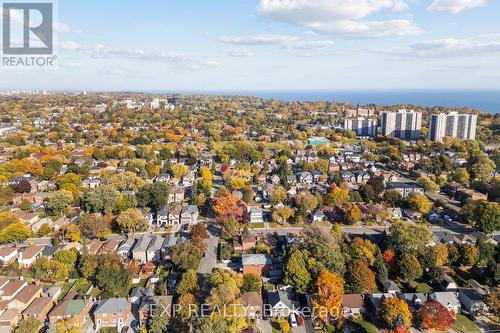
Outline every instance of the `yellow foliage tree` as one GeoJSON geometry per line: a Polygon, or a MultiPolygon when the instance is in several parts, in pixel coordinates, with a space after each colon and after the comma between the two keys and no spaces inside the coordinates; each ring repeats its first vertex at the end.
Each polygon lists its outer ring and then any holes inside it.
{"type": "Polygon", "coordinates": [[[379,316],[382,320],[389,328],[393,328],[398,325],[403,324],[399,321],[402,319],[406,327],[411,326],[412,320],[412,314],[409,308],[407,303],[405,301],[395,297],[391,297],[385,299],[382,303],[381,307],[379,311],[379,316]]]}
{"type": "Polygon", "coordinates": [[[341,304],[344,291],[344,280],[338,274],[325,270],[321,270],[319,274],[315,285],[316,287],[316,294],[311,303],[317,314],[323,321],[327,322],[329,318],[333,319],[341,317],[341,304]]]}

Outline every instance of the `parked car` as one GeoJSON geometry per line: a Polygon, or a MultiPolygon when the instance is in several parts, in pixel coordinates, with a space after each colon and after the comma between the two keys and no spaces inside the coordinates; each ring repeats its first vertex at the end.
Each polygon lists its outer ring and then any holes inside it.
{"type": "Polygon", "coordinates": [[[291,313],[293,314],[290,314],[289,318],[291,327],[296,327],[298,326],[295,314],[291,313]]]}
{"type": "Polygon", "coordinates": [[[296,316],[297,320],[298,326],[304,326],[304,318],[300,315],[298,315],[296,316]]]}

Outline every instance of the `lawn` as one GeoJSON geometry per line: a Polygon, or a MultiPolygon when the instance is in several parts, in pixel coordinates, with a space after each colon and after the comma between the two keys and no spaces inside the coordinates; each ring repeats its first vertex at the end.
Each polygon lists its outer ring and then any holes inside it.
{"type": "Polygon", "coordinates": [[[133,284],[132,283],[131,288],[138,287],[145,287],[147,283],[148,279],[147,278],[145,279],[140,279],[140,282],[135,284],[133,284]]]}
{"type": "Polygon", "coordinates": [[[260,223],[250,223],[249,226],[251,229],[255,229],[264,228],[265,226],[266,225],[262,222],[258,222],[260,223]]]}
{"type": "Polygon", "coordinates": [[[99,333],[118,333],[117,328],[115,327],[105,327],[101,328],[98,332],[99,333]]]}
{"type": "Polygon", "coordinates": [[[62,300],[68,293],[71,289],[75,283],[74,281],[72,282],[68,282],[63,285],[61,292],[58,298],[58,301],[62,300]]]}
{"type": "Polygon", "coordinates": [[[87,280],[82,278],[77,280],[76,279],[75,285],[76,283],[76,289],[79,293],[84,294],[86,294],[88,291],[91,285],[91,283],[87,280]]]}
{"type": "Polygon", "coordinates": [[[481,332],[479,328],[468,318],[462,314],[458,314],[456,318],[455,322],[452,328],[456,331],[466,333],[464,332],[471,333],[479,333],[481,332]]]}
{"type": "Polygon", "coordinates": [[[431,293],[433,290],[431,286],[424,282],[414,282],[411,287],[415,289],[415,292],[420,293],[431,293]]]}
{"type": "Polygon", "coordinates": [[[377,333],[378,331],[376,326],[369,322],[365,320],[360,318],[349,322],[349,327],[351,332],[354,333],[377,333]]]}

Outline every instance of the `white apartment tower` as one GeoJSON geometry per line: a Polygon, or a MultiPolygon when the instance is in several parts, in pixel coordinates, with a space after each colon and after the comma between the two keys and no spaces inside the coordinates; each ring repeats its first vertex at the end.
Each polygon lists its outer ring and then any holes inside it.
{"type": "Polygon", "coordinates": [[[344,119],[344,129],[349,130],[355,132],[357,136],[375,136],[377,132],[377,120],[372,119],[368,119],[360,117],[361,118],[349,119],[344,119]]]}
{"type": "Polygon", "coordinates": [[[389,112],[387,111],[381,112],[380,121],[381,133],[385,136],[389,136],[407,140],[415,140],[421,137],[422,113],[416,112],[412,110],[408,112],[406,109],[402,109],[397,112],[389,112]]]}
{"type": "Polygon", "coordinates": [[[429,131],[429,139],[432,141],[436,141],[441,142],[444,137],[449,137],[458,138],[462,140],[474,140],[476,135],[477,115],[467,114],[460,114],[456,112],[452,112],[447,114],[434,114],[430,116],[429,131]]]}

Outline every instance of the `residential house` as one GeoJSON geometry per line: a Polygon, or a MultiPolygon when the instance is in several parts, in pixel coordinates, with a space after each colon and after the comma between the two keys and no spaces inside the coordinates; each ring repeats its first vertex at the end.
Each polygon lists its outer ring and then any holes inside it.
{"type": "Polygon", "coordinates": [[[398,298],[405,301],[412,312],[414,312],[418,311],[423,304],[427,301],[427,297],[425,294],[421,293],[403,293],[398,295],[398,298]]]}
{"type": "Polygon", "coordinates": [[[168,201],[169,204],[174,203],[181,203],[184,201],[185,195],[185,191],[183,187],[174,186],[176,187],[171,188],[169,192],[169,196],[168,201]]]}
{"type": "Polygon", "coordinates": [[[384,288],[385,292],[389,293],[393,295],[400,292],[400,288],[398,287],[394,281],[390,280],[385,280],[387,281],[382,281],[381,283],[384,288]]]}
{"type": "Polygon", "coordinates": [[[53,287],[49,287],[42,295],[44,297],[50,298],[53,302],[56,302],[61,294],[62,292],[62,286],[51,286],[53,287]]]}
{"type": "Polygon", "coordinates": [[[458,289],[458,285],[457,284],[453,278],[447,274],[444,274],[444,278],[442,282],[441,281],[441,286],[444,291],[454,291],[458,289]]]}
{"type": "Polygon", "coordinates": [[[101,301],[93,312],[93,316],[95,329],[97,331],[102,327],[116,327],[120,333],[121,330],[129,320],[131,316],[131,306],[129,302],[126,298],[110,298],[101,301]]]}
{"type": "Polygon", "coordinates": [[[92,239],[87,245],[87,249],[89,254],[93,254],[93,255],[97,254],[105,242],[98,239],[92,239]]]}
{"type": "Polygon", "coordinates": [[[138,319],[141,324],[146,324],[148,321],[153,311],[159,311],[164,316],[170,317],[172,315],[173,301],[173,296],[152,296],[148,297],[143,297],[140,302],[137,312],[138,312],[138,319]]]}
{"type": "Polygon", "coordinates": [[[3,285],[0,289],[0,300],[3,301],[11,301],[26,285],[27,287],[27,282],[23,280],[9,280],[8,282],[3,285]]]}
{"type": "Polygon", "coordinates": [[[161,253],[161,260],[166,261],[169,259],[170,249],[172,247],[178,243],[178,238],[172,235],[165,237],[162,246],[160,253],[161,253]]]}
{"type": "Polygon", "coordinates": [[[413,183],[397,182],[387,182],[385,186],[386,190],[394,190],[399,192],[402,197],[403,198],[407,198],[410,194],[410,193],[414,192],[422,194],[424,193],[424,189],[418,185],[413,183]]]}
{"type": "Polygon", "coordinates": [[[140,263],[144,263],[147,262],[147,254],[146,252],[149,245],[152,239],[152,235],[146,234],[140,237],[131,251],[133,259],[140,262],[140,263]]]}
{"type": "Polygon", "coordinates": [[[4,266],[9,265],[14,262],[17,259],[18,255],[18,251],[16,247],[2,247],[4,248],[0,248],[0,261],[4,266]]]}
{"type": "Polygon", "coordinates": [[[326,216],[322,210],[318,209],[313,213],[311,215],[311,220],[313,223],[318,222],[324,221],[326,218],[326,216]]]}
{"type": "Polygon", "coordinates": [[[148,261],[159,262],[161,259],[161,250],[163,246],[165,238],[161,236],[154,236],[150,242],[147,248],[146,253],[146,260],[148,261]]]}
{"type": "Polygon", "coordinates": [[[248,218],[250,223],[259,223],[264,222],[264,219],[263,212],[262,208],[254,206],[250,206],[248,207],[247,208],[247,212],[248,218]]]}
{"type": "Polygon", "coordinates": [[[21,251],[18,256],[18,262],[20,267],[25,268],[30,268],[35,261],[42,256],[42,253],[45,247],[46,246],[32,245],[31,245],[21,251]]]}
{"type": "Polygon", "coordinates": [[[356,182],[356,178],[354,174],[350,171],[341,171],[340,173],[342,177],[342,179],[348,183],[354,183],[356,182]]]}
{"type": "Polygon", "coordinates": [[[52,224],[52,228],[56,231],[62,230],[66,228],[70,223],[70,220],[67,218],[63,216],[55,220],[52,224]]]}
{"type": "Polygon", "coordinates": [[[73,319],[77,325],[82,326],[86,321],[86,319],[92,304],[89,299],[65,299],[55,305],[55,307],[49,312],[48,317],[50,323],[55,323],[61,320],[73,319]]]}
{"type": "Polygon", "coordinates": [[[344,318],[356,318],[361,317],[365,313],[364,300],[364,296],[361,294],[344,294],[342,300],[342,313],[344,318]]]}
{"type": "Polygon", "coordinates": [[[54,301],[49,297],[39,297],[34,299],[28,307],[23,311],[22,316],[23,320],[26,320],[30,318],[34,318],[41,322],[45,322],[47,318],[47,315],[54,305],[54,301]]]}
{"type": "Polygon", "coordinates": [[[267,276],[270,270],[272,262],[269,256],[264,254],[242,254],[242,260],[243,274],[254,274],[258,276],[267,276]]]}
{"type": "Polygon", "coordinates": [[[181,211],[180,214],[180,220],[181,224],[195,225],[199,221],[197,221],[199,214],[198,207],[195,205],[190,205],[186,206],[183,206],[181,211]]]}
{"type": "Polygon", "coordinates": [[[154,296],[154,288],[150,287],[136,287],[131,290],[129,297],[130,302],[137,305],[141,303],[142,298],[154,296]]]}
{"type": "Polygon", "coordinates": [[[379,311],[383,301],[388,298],[394,297],[394,295],[390,293],[376,293],[374,294],[368,294],[367,297],[367,304],[369,308],[374,314],[378,314],[379,311]]]}
{"type": "Polygon", "coordinates": [[[27,285],[18,292],[10,302],[8,305],[8,309],[16,309],[21,312],[27,308],[35,299],[41,296],[42,292],[42,285],[27,285]]]}
{"type": "Polygon", "coordinates": [[[233,239],[233,248],[235,252],[242,252],[249,251],[255,249],[256,245],[256,236],[253,234],[248,233],[244,233],[244,234],[237,236],[236,235],[233,239]]]}
{"type": "Polygon", "coordinates": [[[256,292],[245,292],[241,297],[241,304],[245,310],[245,315],[250,318],[253,319],[257,318],[261,318],[263,313],[264,307],[262,297],[260,293],[256,292]]]}
{"type": "Polygon", "coordinates": [[[287,290],[279,290],[275,291],[267,291],[267,303],[270,307],[270,315],[274,317],[287,317],[292,313],[298,308],[296,302],[294,302],[292,294],[290,290],[286,291],[287,290]]]}
{"type": "Polygon", "coordinates": [[[477,290],[472,288],[461,288],[458,295],[461,305],[461,309],[466,312],[470,314],[475,315],[482,313],[484,311],[488,308],[484,302],[484,295],[477,290]]]}
{"type": "Polygon", "coordinates": [[[6,309],[0,316],[0,327],[7,327],[12,328],[17,326],[21,318],[19,309],[6,309]]]}
{"type": "Polygon", "coordinates": [[[460,311],[461,307],[460,301],[458,297],[458,293],[457,292],[449,291],[446,291],[442,292],[434,292],[430,294],[429,293],[429,298],[437,301],[443,305],[445,307],[451,312],[455,314],[456,314],[460,311]]]}
{"type": "Polygon", "coordinates": [[[128,238],[121,242],[121,243],[118,247],[116,251],[116,252],[122,256],[127,258],[130,257],[131,253],[131,249],[132,249],[134,245],[136,240],[133,238],[128,238]]]}
{"type": "Polygon", "coordinates": [[[296,175],[297,181],[298,183],[307,184],[312,184],[314,179],[313,180],[313,175],[309,172],[305,171],[307,172],[301,172],[297,174],[296,175]]]}
{"type": "Polygon", "coordinates": [[[116,253],[121,241],[117,239],[112,239],[105,241],[105,242],[99,250],[99,253],[116,253]]]}

